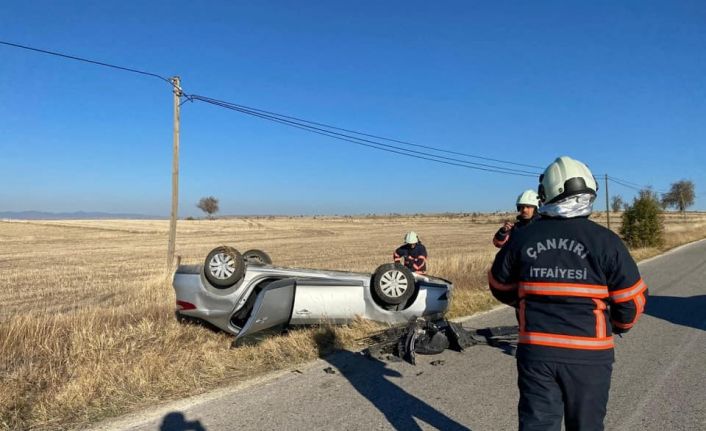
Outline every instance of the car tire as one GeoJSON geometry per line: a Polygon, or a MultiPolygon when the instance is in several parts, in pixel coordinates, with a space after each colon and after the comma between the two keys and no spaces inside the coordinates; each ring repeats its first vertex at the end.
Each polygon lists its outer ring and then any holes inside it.
{"type": "Polygon", "coordinates": [[[409,300],[414,294],[416,288],[413,273],[407,268],[399,264],[393,263],[380,265],[375,271],[373,277],[373,292],[376,298],[386,305],[397,305],[402,304],[409,300]]]}
{"type": "Polygon", "coordinates": [[[272,264],[272,260],[270,256],[265,252],[261,250],[255,249],[251,249],[243,253],[243,258],[247,264],[262,265],[267,265],[272,264]]]}
{"type": "Polygon", "coordinates": [[[237,283],[243,278],[245,271],[245,266],[243,256],[236,249],[226,246],[222,246],[214,249],[207,255],[204,265],[204,274],[207,280],[216,288],[227,288],[237,283]]]}

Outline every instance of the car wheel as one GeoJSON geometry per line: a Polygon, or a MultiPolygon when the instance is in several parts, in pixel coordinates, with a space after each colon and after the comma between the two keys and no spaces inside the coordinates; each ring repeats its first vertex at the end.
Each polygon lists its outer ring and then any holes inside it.
{"type": "Polygon", "coordinates": [[[398,264],[391,263],[382,265],[376,269],[373,278],[373,292],[379,300],[388,305],[396,305],[404,303],[412,297],[416,288],[414,276],[408,268],[398,264]]]}
{"type": "Polygon", "coordinates": [[[252,249],[243,253],[243,257],[246,263],[250,264],[263,265],[267,265],[272,264],[272,260],[269,255],[265,252],[261,250],[256,249],[252,249]]]}
{"type": "Polygon", "coordinates": [[[235,284],[243,278],[245,272],[245,268],[243,256],[234,248],[225,246],[221,246],[214,249],[209,253],[205,261],[204,268],[204,273],[207,280],[216,288],[226,288],[235,284]]]}

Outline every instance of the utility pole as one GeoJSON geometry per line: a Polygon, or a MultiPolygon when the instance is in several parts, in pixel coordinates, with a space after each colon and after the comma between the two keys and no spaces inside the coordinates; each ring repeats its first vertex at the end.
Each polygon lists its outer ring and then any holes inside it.
{"type": "Polygon", "coordinates": [[[605,174],[605,189],[606,205],[607,225],[608,229],[610,229],[610,210],[609,201],[608,180],[608,174],[605,174]]]}
{"type": "Polygon", "coordinates": [[[167,263],[167,271],[171,271],[174,260],[176,233],[177,216],[178,208],[178,181],[179,159],[179,134],[180,100],[182,95],[182,91],[180,85],[180,79],[177,75],[170,79],[173,85],[173,115],[174,119],[173,130],[173,152],[172,175],[172,189],[171,208],[169,232],[167,263]]]}

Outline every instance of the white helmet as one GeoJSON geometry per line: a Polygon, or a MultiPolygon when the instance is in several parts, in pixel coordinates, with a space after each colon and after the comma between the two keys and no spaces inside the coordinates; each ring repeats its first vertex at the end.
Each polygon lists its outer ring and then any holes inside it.
{"type": "Polygon", "coordinates": [[[529,189],[520,194],[517,199],[516,204],[519,208],[520,205],[527,206],[532,206],[536,208],[539,206],[539,197],[537,193],[533,190],[529,189]]]}
{"type": "Polygon", "coordinates": [[[595,196],[598,189],[597,183],[591,172],[585,164],[567,156],[563,156],[558,158],[545,169],[544,173],[540,175],[539,198],[545,203],[550,203],[555,202],[567,197],[581,193],[589,193],[595,196]]]}
{"type": "Polygon", "coordinates": [[[415,244],[419,242],[418,236],[416,232],[412,231],[411,231],[406,234],[404,238],[404,242],[407,244],[415,244]]]}

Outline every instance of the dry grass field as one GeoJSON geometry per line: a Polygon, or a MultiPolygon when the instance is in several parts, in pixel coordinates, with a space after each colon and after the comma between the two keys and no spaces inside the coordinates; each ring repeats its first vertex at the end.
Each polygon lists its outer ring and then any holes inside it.
{"type": "MultiPolygon", "coordinates": [[[[286,337],[274,337],[254,347],[230,349],[230,337],[194,326],[180,325],[173,319],[174,297],[165,268],[168,221],[0,221],[0,388],[0,430],[37,429],[69,429],[149,405],[235,383],[272,370],[292,367],[318,357],[320,348],[313,341],[317,328],[295,331],[286,337]]],[[[453,280],[457,288],[449,315],[458,316],[486,309],[496,304],[486,291],[486,271],[495,253],[490,237],[507,216],[471,216],[272,218],[243,218],[209,221],[179,221],[177,251],[184,263],[200,263],[210,249],[221,244],[232,245],[242,251],[253,247],[266,250],[278,265],[372,272],[379,264],[388,262],[406,230],[417,230],[430,253],[430,272],[453,280]]],[[[667,216],[667,248],[706,236],[706,214],[690,214],[686,220],[674,215],[667,216]]],[[[335,329],[342,346],[355,347],[357,340],[381,327],[365,321],[335,329]]],[[[635,255],[642,259],[662,250],[636,250],[635,255]]],[[[613,214],[611,222],[619,221],[619,215],[613,214]]]]}

